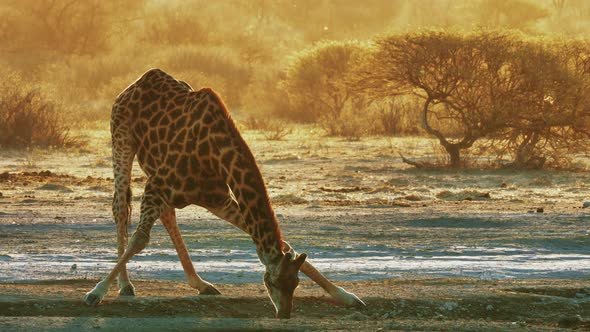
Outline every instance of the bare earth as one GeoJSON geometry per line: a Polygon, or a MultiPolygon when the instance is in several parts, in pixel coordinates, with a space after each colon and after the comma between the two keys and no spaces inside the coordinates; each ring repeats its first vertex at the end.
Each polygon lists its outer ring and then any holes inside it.
{"type": "Polygon", "coordinates": [[[567,327],[590,329],[590,323],[579,319],[577,315],[589,316],[590,310],[590,285],[588,281],[541,280],[497,281],[452,278],[381,280],[358,282],[340,282],[361,297],[367,304],[365,311],[336,306],[314,285],[304,282],[296,292],[295,309],[291,320],[278,320],[271,318],[272,306],[261,283],[232,285],[218,284],[223,296],[199,296],[184,283],[165,281],[136,281],[139,294],[134,298],[117,298],[115,288],[98,308],[83,305],[80,295],[92,288],[97,280],[67,280],[32,283],[5,283],[0,285],[0,323],[3,330],[43,330],[62,329],[66,330],[107,329],[141,330],[147,328],[155,330],[197,330],[208,329],[231,330],[240,329],[263,330],[445,330],[474,331],[509,330],[552,331],[567,327]]]}
{"type": "MultiPolygon", "coordinates": [[[[361,297],[368,304],[365,310],[334,305],[324,291],[304,278],[297,292],[292,320],[273,320],[273,308],[261,283],[262,269],[248,237],[198,207],[186,208],[178,213],[180,227],[199,273],[222,291],[223,296],[200,296],[184,282],[184,275],[166,233],[159,224],[155,225],[149,247],[128,265],[139,296],[132,298],[118,298],[114,287],[99,307],[86,307],[81,298],[115,264],[115,231],[110,212],[112,180],[107,132],[90,132],[92,151],[62,152],[58,151],[2,152],[0,160],[0,331],[91,330],[414,330],[498,331],[511,330],[549,331],[569,329],[590,330],[590,211],[581,207],[590,189],[590,176],[587,172],[429,171],[412,170],[398,160],[398,151],[416,158],[428,157],[431,142],[420,139],[367,139],[357,143],[328,139],[312,133],[295,134],[280,142],[265,141],[258,132],[250,132],[245,135],[262,169],[286,239],[332,280],[361,297]]],[[[139,196],[145,180],[137,166],[134,171],[134,221],[138,218],[139,196]]]]}

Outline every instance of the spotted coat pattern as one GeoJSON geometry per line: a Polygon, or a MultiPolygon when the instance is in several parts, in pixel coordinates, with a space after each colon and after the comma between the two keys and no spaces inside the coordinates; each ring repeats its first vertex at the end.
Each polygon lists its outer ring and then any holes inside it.
{"type": "Polygon", "coordinates": [[[183,208],[191,203],[204,207],[228,220],[236,226],[251,235],[259,253],[263,253],[272,259],[279,259],[282,255],[281,235],[275,214],[270,203],[265,185],[252,153],[242,138],[219,96],[209,88],[194,91],[186,82],[179,81],[158,69],[151,69],[121,93],[113,106],[111,125],[115,180],[115,193],[113,213],[117,221],[127,221],[129,217],[130,178],[133,156],[136,155],[140,166],[148,178],[142,202],[142,216],[137,232],[148,239],[155,218],[164,208],[183,208]]]}

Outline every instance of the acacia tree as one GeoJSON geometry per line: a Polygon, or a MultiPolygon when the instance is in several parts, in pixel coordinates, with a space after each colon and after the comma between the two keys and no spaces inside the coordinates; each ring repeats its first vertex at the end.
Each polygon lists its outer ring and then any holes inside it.
{"type": "Polygon", "coordinates": [[[385,98],[405,94],[417,95],[423,102],[421,112],[421,125],[426,132],[436,138],[448,153],[451,167],[456,168],[461,167],[461,151],[469,148],[479,139],[505,125],[506,115],[510,112],[504,100],[510,89],[510,84],[505,78],[504,72],[516,42],[510,35],[491,33],[466,35],[430,31],[401,35],[392,35],[377,40],[375,52],[371,58],[359,72],[358,85],[368,93],[378,98],[385,98]]]}
{"type": "Polygon", "coordinates": [[[424,102],[421,111],[422,128],[429,134],[437,138],[449,155],[450,167],[461,167],[461,151],[471,148],[476,141],[487,137],[487,147],[499,157],[510,155],[513,160],[512,165],[521,168],[542,167],[548,159],[558,159],[580,149],[582,142],[590,136],[590,103],[587,92],[590,88],[590,49],[586,42],[566,42],[558,43],[527,41],[508,34],[484,32],[467,35],[433,32],[422,32],[402,36],[394,35],[377,40],[374,55],[360,72],[359,85],[368,92],[378,97],[389,97],[401,94],[414,94],[424,102]]]}

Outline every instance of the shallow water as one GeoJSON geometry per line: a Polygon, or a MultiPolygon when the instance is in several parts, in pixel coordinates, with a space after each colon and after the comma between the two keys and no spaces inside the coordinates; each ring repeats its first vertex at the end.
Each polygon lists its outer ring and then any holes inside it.
{"type": "MultiPolygon", "coordinates": [[[[387,252],[359,257],[358,253],[342,252],[336,258],[329,255],[315,255],[310,261],[332,280],[358,280],[415,276],[474,277],[488,279],[519,278],[556,278],[560,279],[587,278],[590,274],[590,255],[576,254],[538,254],[534,253],[520,254],[493,254],[487,249],[469,256],[458,256],[440,255],[409,257],[396,257],[387,252]]],[[[0,258],[0,281],[27,281],[49,279],[92,278],[107,274],[114,264],[111,257],[101,257],[94,255],[79,255],[61,256],[32,254],[34,255],[12,255],[0,258]],[[71,269],[75,263],[77,269],[71,269]]],[[[230,254],[213,258],[207,256],[208,252],[200,252],[202,258],[196,264],[201,276],[212,282],[237,283],[260,281],[263,268],[252,251],[240,255],[230,254]]],[[[157,258],[146,255],[140,255],[128,266],[134,278],[148,279],[183,280],[184,275],[176,256],[157,251],[157,258]]]]}
{"type": "MultiPolygon", "coordinates": [[[[522,227],[526,223],[507,222],[505,217],[496,219],[490,218],[447,219],[419,219],[409,218],[403,222],[412,226],[401,233],[411,239],[425,227],[453,237],[454,231],[470,229],[480,236],[471,242],[483,244],[464,246],[450,243],[446,240],[428,245],[417,242],[404,242],[392,241],[393,236],[387,234],[367,240],[366,234],[357,232],[340,247],[337,239],[322,244],[321,239],[331,237],[336,233],[348,233],[342,227],[329,220],[316,224],[291,220],[283,225],[286,233],[297,231],[304,223],[309,239],[299,238],[291,243],[301,252],[307,252],[311,263],[333,280],[359,280],[402,277],[472,277],[490,279],[519,278],[588,278],[590,274],[590,253],[587,246],[587,231],[578,231],[581,238],[564,231],[556,238],[548,238],[542,233],[527,239],[513,238],[513,246],[500,246],[495,244],[512,241],[498,240],[498,234],[490,235],[490,227],[503,230],[522,227]]],[[[116,260],[114,242],[115,235],[113,224],[97,222],[87,224],[41,224],[0,225],[0,232],[3,238],[22,238],[20,245],[0,246],[0,281],[25,281],[49,279],[96,278],[105,276],[116,260]],[[25,239],[22,234],[39,234],[25,239]]],[[[206,279],[215,283],[260,282],[263,268],[256,255],[252,242],[238,231],[220,222],[207,219],[195,223],[180,223],[197,271],[206,279]]],[[[132,278],[149,279],[184,280],[184,274],[175,252],[162,227],[154,227],[151,244],[128,265],[132,278]]],[[[349,225],[353,231],[355,224],[349,225]]]]}

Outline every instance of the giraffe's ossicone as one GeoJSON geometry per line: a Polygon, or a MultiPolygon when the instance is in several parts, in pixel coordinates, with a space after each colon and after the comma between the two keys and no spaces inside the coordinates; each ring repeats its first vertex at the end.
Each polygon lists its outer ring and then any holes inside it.
{"type": "Polygon", "coordinates": [[[203,207],[249,234],[255,244],[258,256],[266,268],[263,279],[278,318],[290,318],[293,294],[299,282],[298,271],[302,271],[340,302],[349,305],[365,305],[358,297],[334,285],[306,261],[306,254],[298,254],[284,241],[262,177],[252,154],[236,127],[220,97],[210,89],[206,88],[195,91],[187,83],[178,80],[158,69],[151,69],[118,95],[112,109],[111,125],[113,164],[115,187],[112,209],[117,228],[119,261],[107,278],[97,284],[95,288],[86,294],[85,302],[93,306],[101,301],[113,280],[118,279],[120,295],[135,295],[135,288],[129,280],[126,263],[148,244],[152,226],[157,219],[161,220],[174,243],[189,284],[203,294],[219,294],[218,290],[210,283],[200,278],[195,270],[176,222],[175,209],[195,204],[203,207]],[[127,233],[131,212],[131,169],[136,155],[140,166],[148,177],[141,203],[140,221],[135,232],[128,241],[127,233]]]}

